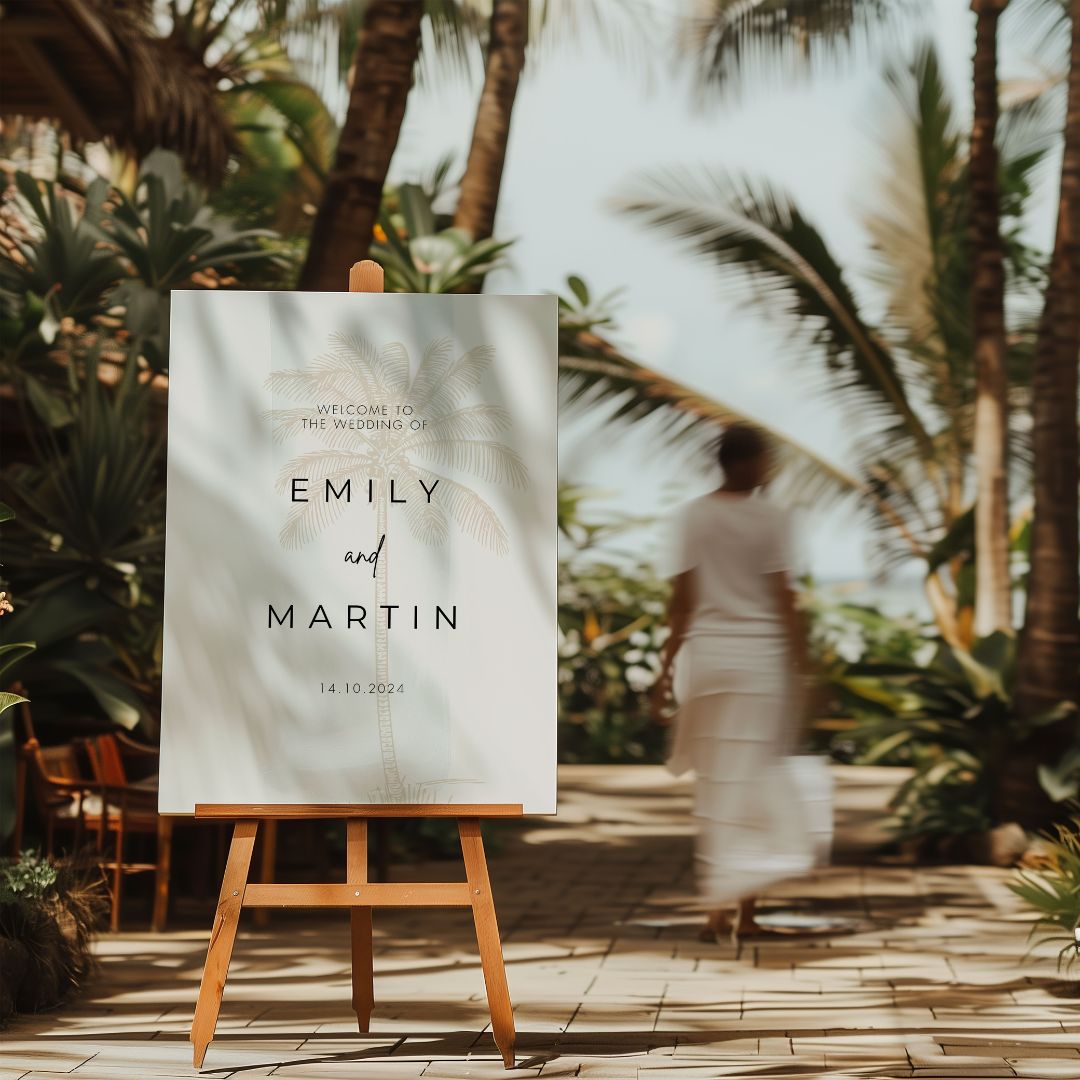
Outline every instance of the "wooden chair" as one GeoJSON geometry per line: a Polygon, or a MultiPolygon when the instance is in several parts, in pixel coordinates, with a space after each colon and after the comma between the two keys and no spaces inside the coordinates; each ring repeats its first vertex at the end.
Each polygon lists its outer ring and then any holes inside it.
{"type": "Polygon", "coordinates": [[[45,827],[45,850],[48,855],[54,854],[57,832],[66,830],[72,833],[72,847],[78,847],[85,833],[87,810],[93,812],[98,805],[91,799],[93,783],[84,775],[75,744],[69,744],[44,748],[32,737],[18,749],[16,784],[16,814],[11,853],[17,858],[21,850],[28,792],[45,827]]]}
{"type": "Polygon", "coordinates": [[[127,874],[155,871],[155,885],[152,927],[155,931],[164,929],[168,908],[172,831],[172,819],[158,816],[156,808],[156,787],[128,784],[124,760],[125,753],[148,759],[158,754],[156,750],[119,735],[109,734],[51,747],[42,747],[36,736],[27,702],[19,706],[24,741],[18,752],[16,778],[16,816],[12,850],[16,858],[21,850],[28,794],[45,828],[46,854],[54,855],[58,831],[70,831],[72,848],[93,837],[103,869],[109,874],[111,898],[110,929],[119,930],[124,879],[127,874]],[[134,834],[155,835],[158,853],[155,862],[137,862],[125,858],[126,841],[134,834]]]}
{"type": "Polygon", "coordinates": [[[116,733],[108,733],[85,739],[84,744],[97,788],[106,802],[108,813],[95,819],[98,851],[104,854],[106,833],[113,833],[112,858],[102,860],[102,868],[111,873],[111,930],[118,930],[124,875],[152,870],[155,874],[154,900],[151,924],[153,931],[163,931],[167,919],[172,843],[173,819],[157,814],[156,776],[152,785],[133,784],[129,780],[124,758],[157,759],[158,750],[116,733]],[[131,833],[152,834],[156,836],[156,861],[151,863],[125,861],[125,840],[131,833]]]}

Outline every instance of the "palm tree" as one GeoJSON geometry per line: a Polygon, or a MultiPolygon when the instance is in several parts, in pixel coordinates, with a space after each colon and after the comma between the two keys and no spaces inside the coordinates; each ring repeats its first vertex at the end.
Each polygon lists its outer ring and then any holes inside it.
{"type": "MultiPolygon", "coordinates": [[[[647,8],[625,4],[611,5],[599,0],[546,0],[530,6],[529,0],[491,0],[486,43],[485,75],[453,226],[475,241],[484,241],[493,235],[512,116],[519,82],[527,61],[534,64],[539,53],[562,40],[592,31],[600,42],[617,55],[625,56],[649,38],[642,30],[652,22],[647,8]]],[[[468,287],[477,292],[482,286],[482,275],[468,287]]]]}
{"type": "Polygon", "coordinates": [[[454,221],[454,227],[465,231],[476,241],[492,237],[510,126],[511,116],[519,80],[525,64],[529,16],[529,0],[493,0],[484,80],[469,153],[454,221]]]}
{"type": "Polygon", "coordinates": [[[354,77],[335,159],[320,202],[310,239],[308,254],[299,282],[301,289],[329,291],[341,290],[349,266],[367,256],[381,201],[384,182],[397,141],[420,49],[424,5],[417,0],[370,0],[358,35],[354,77]]]}
{"type": "MultiPolygon", "coordinates": [[[[493,348],[477,346],[453,361],[451,342],[446,338],[430,342],[414,377],[406,349],[396,342],[378,349],[361,339],[333,333],[328,351],[301,370],[283,370],[268,377],[269,390],[307,406],[272,410],[275,438],[283,442],[301,431],[315,403],[356,401],[388,406],[407,401],[427,424],[415,431],[407,423],[399,430],[381,431],[377,437],[363,430],[332,428],[316,432],[327,448],[295,456],[282,470],[278,486],[285,491],[298,470],[316,484],[332,481],[338,490],[347,479],[363,485],[369,478],[375,482],[376,537],[385,537],[376,568],[376,611],[388,602],[389,532],[388,514],[391,483],[397,492],[438,490],[438,499],[407,498],[405,509],[412,532],[424,543],[441,544],[453,523],[486,548],[502,556],[509,550],[508,534],[494,509],[472,488],[436,470],[438,466],[471,474],[486,483],[526,487],[529,473],[516,453],[496,438],[510,423],[506,410],[487,404],[463,404],[493,361],[493,348]]],[[[407,784],[397,761],[389,693],[376,692],[377,723],[385,787],[378,797],[393,802],[421,802],[426,788],[446,780],[407,784]]],[[[330,525],[346,505],[339,499],[298,503],[281,529],[280,542],[287,550],[301,547],[330,525]]],[[[381,619],[376,624],[376,682],[384,686],[391,681],[387,627],[381,619]]]]}
{"type": "Polygon", "coordinates": [[[923,6],[921,0],[769,0],[765,3],[742,0],[697,0],[683,23],[681,36],[684,50],[693,58],[701,85],[728,88],[750,69],[779,61],[787,75],[809,67],[818,59],[833,63],[857,42],[871,39],[889,40],[900,23],[908,19],[923,6]]]}
{"type": "MultiPolygon", "coordinates": [[[[878,529],[885,560],[920,558],[927,564],[927,595],[942,633],[957,644],[970,640],[970,600],[967,583],[972,521],[969,464],[972,452],[974,395],[971,357],[970,268],[963,239],[969,204],[966,150],[932,49],[924,48],[910,71],[891,73],[888,83],[909,120],[900,137],[886,143],[887,165],[880,187],[887,200],[864,221],[875,243],[876,265],[871,279],[857,285],[792,197],[761,182],[723,175],[668,171],[621,201],[622,210],[683,239],[715,266],[722,282],[743,292],[748,284],[774,324],[791,327],[789,342],[805,371],[812,358],[821,361],[822,389],[852,416],[858,476],[847,491],[858,494],[878,529]],[[865,314],[861,293],[866,284],[884,292],[888,309],[874,322],[865,314]]],[[[1012,226],[1019,218],[1032,172],[1042,159],[1046,141],[1038,123],[1007,124],[1002,133],[1003,211],[1008,225],[1006,251],[1015,298],[1023,299],[1029,253],[1018,244],[1012,226]]],[[[629,385],[607,370],[588,374],[593,393],[618,401],[621,414],[633,417],[636,406],[685,412],[686,402],[659,381],[629,385]]],[[[1022,373],[1028,342],[1021,325],[1011,332],[1009,359],[1015,395],[1023,394],[1022,373]]],[[[1023,433],[1019,425],[1012,432],[1018,459],[1023,460],[1023,433]]]]}
{"type": "Polygon", "coordinates": [[[998,115],[997,44],[998,19],[1008,0],[972,0],[977,20],[973,70],[974,102],[969,173],[971,188],[969,234],[972,285],[971,290],[975,401],[973,446],[975,479],[975,576],[974,630],[977,637],[1012,628],[1007,469],[1008,388],[1003,256],[999,230],[998,157],[995,143],[998,115]]]}
{"type": "Polygon", "coordinates": [[[124,4],[96,5],[95,16],[116,42],[127,69],[122,74],[131,84],[131,113],[116,120],[109,134],[120,148],[134,154],[131,176],[141,159],[157,148],[172,149],[181,156],[188,171],[216,187],[223,180],[231,157],[251,162],[266,154],[266,133],[276,132],[303,165],[299,179],[310,189],[312,172],[320,183],[332,144],[333,122],[317,91],[298,76],[284,43],[303,0],[284,0],[269,6],[240,0],[222,6],[214,0],[132,0],[124,4]]]}
{"type": "Polygon", "coordinates": [[[1071,53],[1057,230],[1034,357],[1032,395],[1035,506],[1031,534],[1031,561],[1024,626],[1020,642],[1016,692],[1018,706],[1031,717],[1064,700],[1078,701],[1078,673],[1080,669],[1080,625],[1077,618],[1080,589],[1078,582],[1078,502],[1077,366],[1080,353],[1080,0],[1071,0],[1071,53]]]}

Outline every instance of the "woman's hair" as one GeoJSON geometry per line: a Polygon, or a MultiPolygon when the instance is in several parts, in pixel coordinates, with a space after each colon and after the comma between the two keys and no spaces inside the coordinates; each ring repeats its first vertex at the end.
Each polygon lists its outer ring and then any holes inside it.
{"type": "Polygon", "coordinates": [[[727,426],[716,442],[716,456],[720,466],[725,471],[732,465],[761,457],[768,454],[771,448],[770,440],[762,430],[753,425],[743,422],[737,422],[727,426]]]}

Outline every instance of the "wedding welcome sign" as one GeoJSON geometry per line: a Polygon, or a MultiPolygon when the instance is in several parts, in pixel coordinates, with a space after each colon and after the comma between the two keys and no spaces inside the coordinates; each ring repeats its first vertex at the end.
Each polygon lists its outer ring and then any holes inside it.
{"type": "Polygon", "coordinates": [[[556,301],[550,297],[447,296],[184,291],[172,300],[160,810],[191,814],[197,804],[521,803],[526,813],[555,812],[556,634],[556,301]]]}

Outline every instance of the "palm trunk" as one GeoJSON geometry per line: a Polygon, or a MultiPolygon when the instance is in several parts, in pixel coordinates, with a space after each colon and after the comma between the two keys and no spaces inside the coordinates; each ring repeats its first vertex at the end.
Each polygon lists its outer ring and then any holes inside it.
{"type": "Polygon", "coordinates": [[[1021,638],[1016,691],[1017,705],[1027,717],[1034,716],[1064,700],[1078,700],[1080,661],[1080,582],[1078,578],[1078,480],[1077,379],[1080,354],[1080,0],[1073,0],[1071,61],[1057,231],[1033,364],[1032,395],[1035,506],[1031,535],[1030,570],[1024,628],[1021,638]]]}
{"type": "Polygon", "coordinates": [[[976,41],[973,67],[974,109],[970,156],[970,215],[969,240],[972,280],[973,344],[976,394],[973,445],[976,480],[975,531],[975,573],[976,577],[974,630],[977,637],[1012,628],[1009,568],[1009,516],[1007,492],[1007,391],[1003,253],[999,230],[998,157],[995,142],[998,114],[997,47],[998,18],[1008,0],[973,0],[972,7],[976,15],[976,41]]]}
{"type": "Polygon", "coordinates": [[[423,4],[416,0],[370,0],[359,34],[355,73],[336,155],[312,229],[307,258],[298,284],[302,290],[337,291],[344,289],[349,266],[367,256],[381,201],[384,182],[397,143],[419,51],[423,4]]]}
{"type": "MultiPolygon", "coordinates": [[[[397,760],[389,695],[383,688],[390,682],[388,629],[382,613],[388,601],[388,543],[384,541],[378,563],[376,578],[376,698],[378,732],[387,801],[404,802],[404,787],[397,760]]],[[[377,507],[377,537],[385,537],[387,532],[387,519],[388,481],[384,480],[380,482],[377,507]]]]}
{"type": "MultiPolygon", "coordinates": [[[[1035,516],[1031,524],[1031,565],[1024,622],[1016,673],[1016,708],[1025,717],[1035,717],[1062,701],[1077,701],[1080,696],[1080,622],[1077,617],[1080,594],[1077,565],[1078,537],[1078,498],[1077,366],[1080,355],[1080,0],[1072,0],[1072,40],[1061,191],[1053,253],[1031,376],[1032,447],[1035,452],[1035,516]]],[[[1057,724],[1041,731],[1012,763],[1013,785],[1002,787],[1003,815],[1027,825],[1045,824],[1055,810],[1043,798],[1038,821],[1024,818],[1024,811],[1039,794],[1037,767],[1060,756],[1072,741],[1072,732],[1057,724]]]]}
{"type": "Polygon", "coordinates": [[[490,37],[484,83],[480,98],[473,135],[453,226],[469,231],[475,241],[492,237],[514,102],[520,77],[524,67],[529,15],[529,0],[494,0],[490,24],[490,37]]]}

